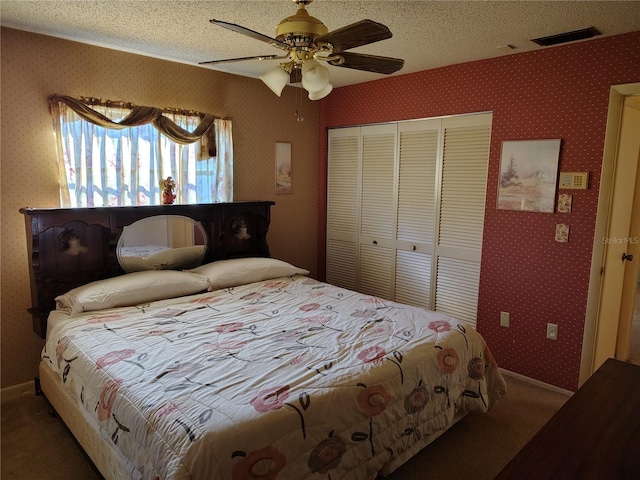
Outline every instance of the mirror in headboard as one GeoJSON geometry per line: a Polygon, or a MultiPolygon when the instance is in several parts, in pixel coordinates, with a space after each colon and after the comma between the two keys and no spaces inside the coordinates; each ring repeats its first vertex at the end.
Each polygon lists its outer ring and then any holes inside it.
{"type": "MultiPolygon", "coordinates": [[[[144,228],[148,229],[152,219],[167,223],[167,218],[180,217],[188,221],[175,229],[193,240],[193,245],[187,245],[177,232],[173,244],[167,243],[159,246],[190,248],[204,252],[200,264],[223,259],[246,257],[270,257],[269,249],[266,238],[270,222],[270,209],[274,201],[254,201],[211,204],[139,206],[83,208],[24,208],[19,211],[25,216],[32,299],[32,306],[29,310],[32,316],[34,332],[44,339],[46,331],[48,313],[55,308],[55,298],[78,286],[94,281],[125,274],[129,269],[123,267],[123,252],[118,246],[134,247],[135,229],[132,225],[141,220],[144,228]]],[[[164,268],[175,262],[165,260],[158,263],[164,268]]],[[[147,236],[141,240],[146,245],[153,245],[149,241],[147,236]]]]}
{"type": "Polygon", "coordinates": [[[180,270],[194,268],[200,265],[204,259],[207,247],[207,236],[202,225],[191,218],[179,215],[159,215],[151,217],[144,218],[124,227],[117,244],[116,253],[120,265],[124,271],[128,273],[144,270],[158,270],[165,269],[180,270]]]}

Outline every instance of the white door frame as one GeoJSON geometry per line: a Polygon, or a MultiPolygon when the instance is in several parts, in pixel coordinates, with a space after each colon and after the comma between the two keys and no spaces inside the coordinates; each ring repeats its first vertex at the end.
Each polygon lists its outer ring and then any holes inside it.
{"type": "Polygon", "coordinates": [[[620,131],[622,112],[625,97],[631,95],[640,95],[640,82],[631,84],[615,85],[611,87],[610,93],[600,185],[592,257],[585,322],[579,380],[580,386],[592,375],[597,332],[598,314],[602,281],[602,272],[605,252],[605,245],[601,238],[606,236],[609,223],[609,216],[615,171],[619,131],[620,131]]]}

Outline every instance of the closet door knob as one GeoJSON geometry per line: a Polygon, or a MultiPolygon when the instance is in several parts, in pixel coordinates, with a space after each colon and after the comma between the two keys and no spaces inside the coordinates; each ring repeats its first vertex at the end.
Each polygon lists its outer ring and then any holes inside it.
{"type": "Polygon", "coordinates": [[[412,245],[411,248],[412,251],[415,251],[417,249],[416,245],[412,245]]]}
{"type": "Polygon", "coordinates": [[[375,245],[377,245],[377,241],[375,239],[372,243],[375,245]]]}

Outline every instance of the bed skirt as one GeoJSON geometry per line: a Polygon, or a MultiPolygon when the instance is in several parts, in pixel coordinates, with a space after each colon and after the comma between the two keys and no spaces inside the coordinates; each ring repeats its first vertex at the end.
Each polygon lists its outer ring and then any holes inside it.
{"type": "Polygon", "coordinates": [[[40,387],[45,397],[51,405],[96,467],[107,480],[132,480],[131,470],[127,466],[127,461],[112,445],[104,436],[93,418],[89,416],[79,404],[69,389],[64,387],[58,374],[42,361],[39,366],[40,387]]]}

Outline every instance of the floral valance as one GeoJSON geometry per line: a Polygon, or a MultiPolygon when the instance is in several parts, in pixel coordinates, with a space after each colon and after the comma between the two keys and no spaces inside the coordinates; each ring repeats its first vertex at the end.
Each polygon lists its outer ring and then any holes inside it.
{"type": "MultiPolygon", "coordinates": [[[[54,106],[60,102],[64,103],[82,118],[87,121],[105,128],[120,129],[152,123],[162,133],[175,142],[181,144],[188,144],[201,141],[202,149],[201,154],[202,158],[216,157],[216,136],[214,120],[219,117],[209,114],[197,112],[188,112],[189,114],[199,116],[201,121],[194,131],[190,132],[184,129],[163,114],[165,110],[155,107],[141,106],[120,102],[106,102],[110,106],[116,106],[132,110],[129,114],[117,123],[89,106],[98,103],[93,99],[77,99],[67,96],[53,95],[49,97],[50,105],[54,106]]],[[[184,113],[171,110],[172,113],[184,113]]]]}

